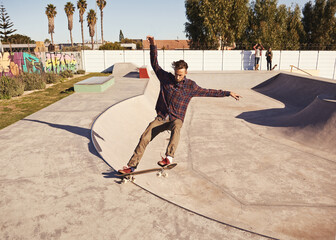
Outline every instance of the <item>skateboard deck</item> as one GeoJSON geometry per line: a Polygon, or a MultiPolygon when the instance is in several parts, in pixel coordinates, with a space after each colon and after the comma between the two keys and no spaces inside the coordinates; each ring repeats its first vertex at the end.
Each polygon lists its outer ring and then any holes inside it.
{"type": "Polygon", "coordinates": [[[277,67],[277,64],[275,64],[271,70],[272,70],[276,69],[274,68],[277,67]]]}
{"type": "Polygon", "coordinates": [[[120,173],[115,176],[117,176],[122,178],[123,182],[131,181],[134,182],[134,176],[137,175],[144,174],[152,172],[157,172],[158,177],[159,176],[162,176],[167,177],[168,175],[165,171],[165,170],[169,170],[173,168],[177,165],[177,163],[173,163],[168,165],[167,166],[154,168],[137,171],[136,171],[129,173],[122,174],[120,173]]]}

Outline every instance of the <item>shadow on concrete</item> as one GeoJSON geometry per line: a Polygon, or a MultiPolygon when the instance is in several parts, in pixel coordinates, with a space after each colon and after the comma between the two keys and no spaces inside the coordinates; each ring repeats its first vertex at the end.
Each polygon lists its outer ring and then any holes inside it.
{"type": "Polygon", "coordinates": [[[289,127],[294,126],[296,125],[292,125],[288,122],[284,121],[279,122],[279,118],[283,119],[283,118],[287,116],[288,117],[297,112],[292,108],[287,106],[284,107],[286,108],[281,108],[267,109],[254,111],[244,112],[235,117],[257,125],[259,125],[273,127],[289,127]]]}
{"type": "Polygon", "coordinates": [[[115,183],[122,184],[122,178],[119,176],[118,175],[119,173],[115,170],[112,167],[111,171],[105,172],[102,173],[103,177],[106,178],[114,179],[114,181],[115,183]]]}
{"type": "Polygon", "coordinates": [[[113,71],[114,65],[113,65],[111,66],[110,66],[102,71],[101,73],[112,73],[113,71]]]}
{"type": "Polygon", "coordinates": [[[47,125],[51,127],[64,130],[69,132],[86,138],[90,140],[90,141],[88,144],[88,149],[90,153],[98,157],[103,160],[102,158],[96,150],[93,144],[90,136],[91,130],[89,129],[75,126],[67,125],[56,124],[38,120],[28,119],[23,119],[21,120],[34,122],[47,125]]]}
{"type": "Polygon", "coordinates": [[[141,78],[139,76],[139,72],[133,71],[131,72],[130,72],[123,76],[125,78],[141,78]]]}

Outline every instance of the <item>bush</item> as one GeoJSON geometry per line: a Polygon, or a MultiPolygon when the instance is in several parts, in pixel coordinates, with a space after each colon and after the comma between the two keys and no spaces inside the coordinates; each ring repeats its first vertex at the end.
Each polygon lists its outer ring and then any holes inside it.
{"type": "Polygon", "coordinates": [[[125,48],[121,47],[120,43],[116,42],[115,43],[109,42],[107,43],[106,43],[100,46],[99,49],[100,50],[121,50],[125,48]]]}
{"type": "Polygon", "coordinates": [[[57,83],[61,81],[61,77],[58,75],[54,73],[46,73],[41,76],[43,77],[45,82],[48,84],[57,83]]]}
{"type": "Polygon", "coordinates": [[[24,90],[24,84],[20,78],[16,77],[12,77],[2,76],[0,79],[0,99],[9,99],[12,97],[19,96],[23,94],[24,90]]]}
{"type": "Polygon", "coordinates": [[[68,78],[73,77],[74,74],[73,74],[71,70],[66,70],[62,72],[59,74],[59,75],[64,78],[68,78]]]}
{"type": "Polygon", "coordinates": [[[77,72],[75,73],[80,74],[85,74],[85,70],[77,70],[77,72]]]}
{"type": "Polygon", "coordinates": [[[26,91],[28,90],[43,89],[46,87],[46,83],[41,75],[42,74],[34,73],[23,73],[22,75],[17,78],[19,78],[23,80],[25,86],[24,89],[26,91]]]}
{"type": "Polygon", "coordinates": [[[71,52],[85,50],[92,50],[91,47],[87,46],[86,47],[85,45],[83,50],[83,46],[79,45],[80,46],[68,47],[63,47],[62,50],[64,52],[71,52]]]}

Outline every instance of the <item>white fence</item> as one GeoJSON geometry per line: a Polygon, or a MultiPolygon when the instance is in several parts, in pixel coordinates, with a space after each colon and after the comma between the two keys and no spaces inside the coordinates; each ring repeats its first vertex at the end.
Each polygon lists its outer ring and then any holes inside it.
{"type": "MultiPolygon", "coordinates": [[[[189,66],[189,70],[214,71],[239,70],[253,70],[254,62],[254,51],[238,50],[225,51],[209,50],[158,50],[158,60],[161,67],[166,70],[171,71],[171,62],[182,59],[186,61],[189,66]]],[[[276,70],[289,70],[291,64],[304,70],[318,70],[321,77],[332,79],[336,79],[336,51],[273,51],[273,65],[277,64],[276,70]]],[[[150,66],[150,57],[149,50],[91,50],[89,51],[82,51],[82,58],[84,70],[88,72],[101,72],[112,68],[115,63],[124,62],[131,62],[139,66],[147,65],[150,66]]],[[[263,50],[260,65],[262,70],[267,70],[267,62],[263,50]]]]}

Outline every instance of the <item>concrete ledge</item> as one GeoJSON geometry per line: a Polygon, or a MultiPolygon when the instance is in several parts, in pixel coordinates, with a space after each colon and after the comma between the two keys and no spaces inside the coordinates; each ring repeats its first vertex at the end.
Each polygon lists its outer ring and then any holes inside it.
{"type": "Polygon", "coordinates": [[[82,81],[75,84],[74,85],[75,92],[103,92],[108,88],[114,84],[114,77],[110,76],[106,77],[92,77],[88,79],[82,81]]]}

